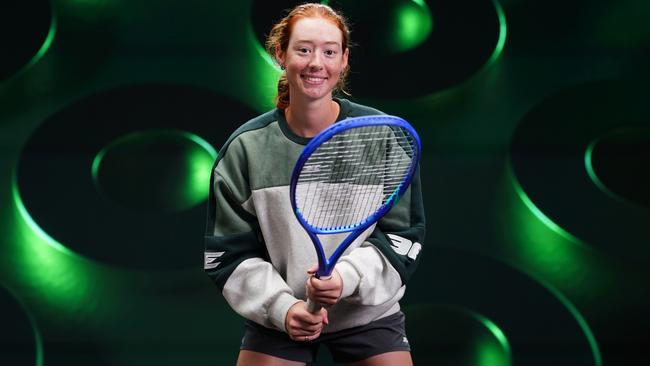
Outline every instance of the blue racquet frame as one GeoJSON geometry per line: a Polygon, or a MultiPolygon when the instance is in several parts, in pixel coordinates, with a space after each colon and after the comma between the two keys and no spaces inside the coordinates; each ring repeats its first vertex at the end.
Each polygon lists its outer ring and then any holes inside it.
{"type": "Polygon", "coordinates": [[[418,134],[410,124],[400,117],[385,115],[372,115],[370,116],[354,117],[335,123],[317,135],[306,145],[297,161],[292,174],[290,185],[290,197],[292,208],[297,219],[304,228],[312,241],[318,257],[318,269],[316,273],[316,277],[326,277],[331,275],[335,265],[342,254],[359,235],[389,212],[394,205],[404,193],[410,184],[418,164],[421,153],[421,144],[418,134]],[[402,128],[408,131],[414,139],[415,143],[414,155],[407,173],[395,191],[379,209],[358,224],[347,226],[325,228],[312,226],[304,218],[297,207],[296,200],[296,189],[302,168],[313,152],[322,144],[341,132],[365,126],[393,126],[402,128]],[[320,240],[316,234],[331,234],[351,232],[339,245],[329,258],[326,255],[320,240]]]}

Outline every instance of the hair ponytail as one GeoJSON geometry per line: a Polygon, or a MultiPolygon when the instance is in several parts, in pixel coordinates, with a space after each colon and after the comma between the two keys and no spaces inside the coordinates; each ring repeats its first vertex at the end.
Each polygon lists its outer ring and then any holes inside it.
{"type": "Polygon", "coordinates": [[[282,109],[286,109],[289,105],[290,98],[289,91],[289,85],[286,73],[283,73],[278,81],[277,90],[277,94],[274,101],[277,108],[282,109]]]}

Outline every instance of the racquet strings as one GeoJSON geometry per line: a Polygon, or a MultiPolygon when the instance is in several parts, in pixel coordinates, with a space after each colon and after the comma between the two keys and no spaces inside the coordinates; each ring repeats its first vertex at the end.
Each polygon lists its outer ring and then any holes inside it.
{"type": "Polygon", "coordinates": [[[345,228],[351,230],[362,224],[373,214],[390,201],[392,196],[396,194],[408,175],[416,153],[416,143],[413,137],[407,130],[397,126],[376,125],[352,128],[336,134],[319,146],[304,163],[296,185],[296,205],[303,218],[313,227],[326,230],[345,228]]]}

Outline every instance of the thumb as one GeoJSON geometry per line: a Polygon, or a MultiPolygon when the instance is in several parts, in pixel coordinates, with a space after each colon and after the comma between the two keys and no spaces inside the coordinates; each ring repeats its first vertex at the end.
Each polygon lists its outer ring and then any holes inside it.
{"type": "Polygon", "coordinates": [[[321,308],[321,314],[323,318],[323,324],[328,325],[329,323],[328,314],[327,309],[323,308],[321,308]]]}
{"type": "Polygon", "coordinates": [[[313,275],[317,272],[318,268],[318,264],[313,264],[307,271],[307,272],[309,275],[313,275]]]}

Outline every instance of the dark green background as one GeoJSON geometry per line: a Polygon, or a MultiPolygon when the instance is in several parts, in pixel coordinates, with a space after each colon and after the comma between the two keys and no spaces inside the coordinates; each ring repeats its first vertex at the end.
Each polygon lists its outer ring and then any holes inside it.
{"type": "MultiPolygon", "coordinates": [[[[414,359],[418,365],[626,365],[648,363],[650,203],[649,195],[650,139],[647,84],[650,49],[650,6],[646,0],[354,1],[330,2],[344,10],[353,24],[351,99],[409,119],[423,139],[422,177],[427,217],[427,235],[421,263],[402,302],[414,359]]],[[[244,326],[202,270],[204,200],[212,158],[230,133],[242,122],[271,108],[278,70],[263,56],[258,38],[292,1],[28,0],[0,4],[0,303],[0,365],[119,365],[234,364],[244,326]]],[[[325,351],[319,364],[333,364],[325,351]]]]}

